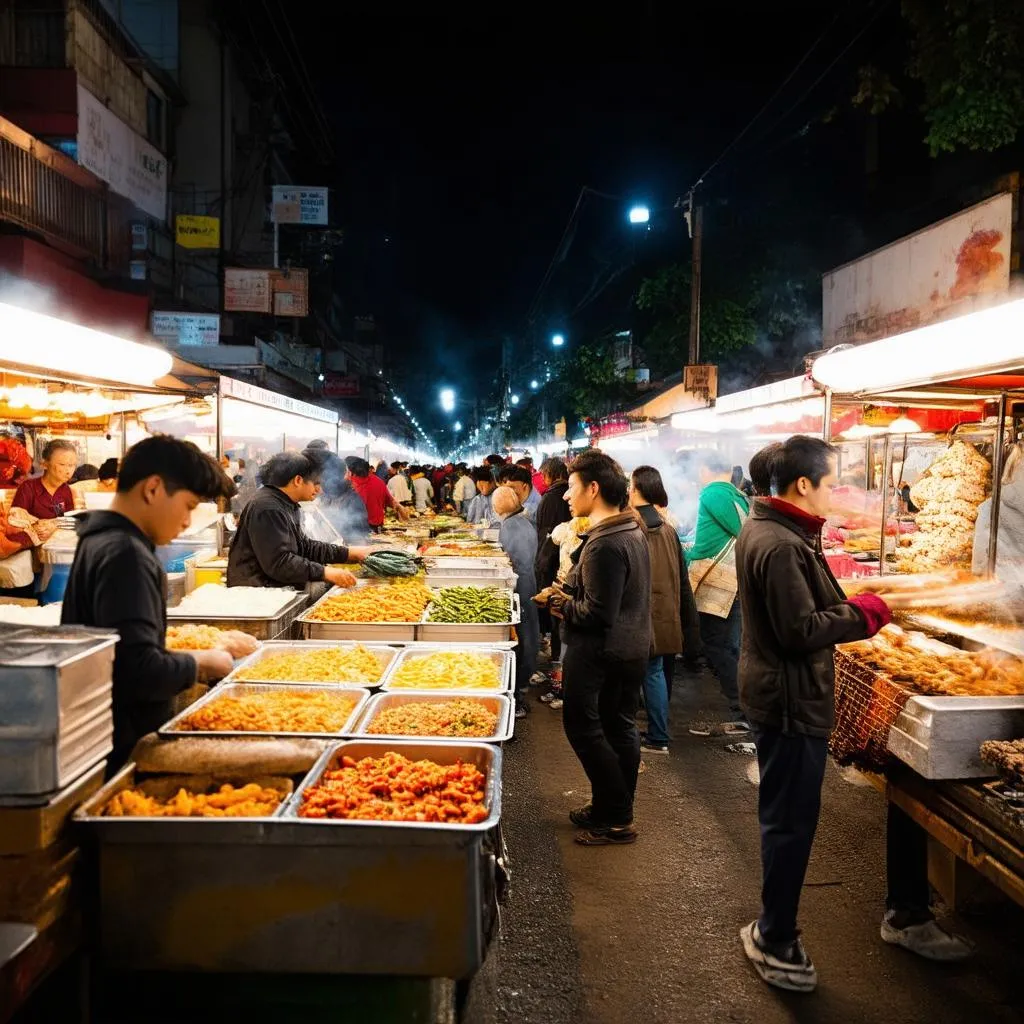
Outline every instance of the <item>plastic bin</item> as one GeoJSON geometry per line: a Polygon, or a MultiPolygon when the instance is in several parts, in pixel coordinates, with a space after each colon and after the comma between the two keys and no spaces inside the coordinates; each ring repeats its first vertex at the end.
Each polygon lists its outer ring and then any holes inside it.
{"type": "Polygon", "coordinates": [[[44,605],[62,602],[68,583],[71,569],[71,565],[56,564],[48,567],[50,574],[49,580],[45,588],[39,595],[39,604],[44,605]]]}

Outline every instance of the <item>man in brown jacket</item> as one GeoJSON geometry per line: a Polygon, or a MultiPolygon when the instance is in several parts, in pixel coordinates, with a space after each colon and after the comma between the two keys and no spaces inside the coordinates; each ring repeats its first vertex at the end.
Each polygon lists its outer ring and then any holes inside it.
{"type": "Polygon", "coordinates": [[[650,553],[651,577],[651,649],[644,684],[644,697],[648,723],[647,733],[641,737],[641,752],[664,754],[669,752],[668,712],[675,655],[685,651],[694,658],[700,647],[699,619],[678,536],[657,510],[667,506],[668,499],[659,470],[650,466],[640,466],[633,471],[630,482],[629,502],[644,525],[650,553]]]}

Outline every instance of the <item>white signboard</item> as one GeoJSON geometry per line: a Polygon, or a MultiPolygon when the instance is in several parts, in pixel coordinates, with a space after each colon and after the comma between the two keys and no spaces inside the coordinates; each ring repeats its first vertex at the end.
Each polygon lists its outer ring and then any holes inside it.
{"type": "Polygon", "coordinates": [[[273,199],[274,221],[279,224],[287,223],[328,226],[328,187],[306,188],[275,185],[273,189],[273,199]]]}
{"type": "Polygon", "coordinates": [[[1006,293],[1009,288],[1013,202],[1012,193],[1004,193],[823,275],[823,349],[842,343],[862,343],[895,335],[951,316],[968,312],[997,293],[1006,293]]]}
{"type": "Polygon", "coordinates": [[[161,221],[166,221],[168,169],[166,157],[132,129],[79,83],[77,90],[78,102],[78,159],[81,164],[109,185],[113,191],[131,200],[139,209],[161,221]]]}
{"type": "Polygon", "coordinates": [[[154,311],[151,315],[151,332],[155,338],[176,345],[215,345],[219,344],[220,328],[220,316],[216,314],[198,314],[164,311],[154,311]]]}
{"type": "Polygon", "coordinates": [[[297,399],[228,377],[220,377],[220,395],[280,410],[311,419],[336,425],[339,416],[336,411],[315,406],[297,399]]]}

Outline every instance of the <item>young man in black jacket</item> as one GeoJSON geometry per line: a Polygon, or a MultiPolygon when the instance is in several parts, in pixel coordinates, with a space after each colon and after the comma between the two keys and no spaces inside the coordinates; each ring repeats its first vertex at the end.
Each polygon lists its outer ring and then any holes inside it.
{"type": "Polygon", "coordinates": [[[633,804],[640,759],[640,740],[635,720],[649,655],[651,580],[648,541],[632,511],[625,511],[628,482],[617,462],[596,451],[581,454],[572,467],[566,498],[573,516],[589,516],[590,528],[573,556],[573,566],[564,589],[566,596],[556,595],[549,605],[553,615],[565,621],[567,649],[564,658],[564,730],[592,785],[592,802],[570,813],[570,820],[583,830],[575,840],[586,846],[632,843],[638,835],[633,828],[633,804]]]}
{"type": "Polygon", "coordinates": [[[834,724],[833,646],[871,637],[891,619],[887,605],[872,593],[846,599],[828,566],[821,549],[821,533],[836,478],[835,449],[820,439],[795,435],[784,443],[771,460],[774,496],[757,500],[738,540],[736,562],[742,617],[739,687],[742,707],[752,726],[760,771],[759,808],[763,876],[761,916],[740,932],[745,952],[760,976],[771,985],[795,991],[813,991],[817,973],[800,940],[797,919],[799,899],[818,821],[829,734],[834,724]]]}
{"type": "Polygon", "coordinates": [[[78,517],[76,527],[79,540],[62,607],[61,624],[111,629],[119,633],[113,668],[114,749],[108,761],[108,775],[117,771],[127,760],[137,740],[160,726],[173,715],[173,698],[196,683],[221,679],[232,670],[232,654],[222,650],[177,653],[166,650],[166,575],[155,554],[155,546],[168,544],[190,524],[191,514],[201,500],[215,500],[223,495],[227,481],[219,467],[193,444],[165,436],[155,436],[139,442],[128,451],[120,469],[116,493],[109,511],[92,511],[78,517]]]}
{"type": "Polygon", "coordinates": [[[308,453],[286,452],[273,456],[261,469],[264,485],[243,510],[229,553],[227,576],[227,586],[305,587],[307,583],[325,581],[341,587],[355,586],[355,578],[351,573],[332,564],[363,560],[369,552],[369,548],[330,544],[312,540],[302,531],[300,502],[313,500],[320,494],[323,460],[308,453]]]}

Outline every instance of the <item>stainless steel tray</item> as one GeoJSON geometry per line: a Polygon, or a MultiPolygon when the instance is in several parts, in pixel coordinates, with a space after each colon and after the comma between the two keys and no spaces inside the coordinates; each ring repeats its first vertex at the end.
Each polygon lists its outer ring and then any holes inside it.
{"type": "Polygon", "coordinates": [[[377,716],[387,709],[412,704],[434,704],[457,699],[478,701],[499,717],[494,731],[490,736],[473,737],[472,741],[491,743],[502,742],[511,739],[514,729],[513,701],[504,694],[462,690],[440,692],[436,691],[399,690],[388,692],[383,692],[372,697],[365,707],[358,722],[354,724],[351,734],[354,738],[375,739],[428,740],[433,739],[451,742],[462,742],[470,739],[465,737],[423,736],[418,734],[400,733],[370,733],[369,728],[377,716]]]}
{"type": "Polygon", "coordinates": [[[247,633],[260,640],[274,639],[285,633],[306,606],[308,598],[305,592],[297,592],[294,598],[272,617],[239,617],[208,615],[204,616],[181,613],[176,609],[168,609],[167,617],[169,625],[176,625],[188,623],[207,624],[226,630],[236,629],[247,633]]]}
{"type": "Polygon", "coordinates": [[[509,639],[513,627],[521,621],[521,614],[518,594],[509,592],[509,621],[500,623],[435,623],[429,621],[432,605],[428,605],[417,631],[417,639],[428,642],[445,642],[450,643],[500,641],[509,639]]]}
{"type": "Polygon", "coordinates": [[[412,641],[416,638],[417,623],[395,622],[354,622],[322,621],[309,617],[314,609],[336,594],[342,592],[342,588],[334,588],[296,620],[303,639],[319,640],[412,641]]]}
{"type": "Polygon", "coordinates": [[[272,641],[266,643],[258,650],[238,664],[231,674],[224,681],[225,683],[244,682],[269,682],[278,685],[347,686],[380,687],[390,666],[398,652],[396,648],[383,645],[360,644],[375,655],[381,663],[381,673],[376,682],[368,683],[342,679],[328,683],[314,680],[262,680],[257,678],[239,679],[241,674],[270,655],[290,651],[297,653],[319,649],[353,649],[360,643],[356,641],[333,642],[285,641],[272,641]]]}
{"type": "Polygon", "coordinates": [[[133,829],[154,823],[179,825],[189,828],[201,827],[220,822],[243,822],[264,821],[281,816],[294,791],[292,780],[288,777],[243,775],[234,773],[153,775],[139,781],[135,764],[129,763],[74,812],[74,821],[89,822],[99,829],[108,830],[133,829]],[[268,816],[223,818],[207,817],[106,817],[101,811],[115,795],[127,789],[139,786],[147,795],[167,799],[183,786],[194,791],[200,790],[207,791],[226,783],[238,786],[253,783],[278,790],[282,798],[272,814],[268,816]]]}
{"type": "Polygon", "coordinates": [[[447,644],[416,644],[401,651],[398,656],[392,663],[386,678],[381,687],[383,692],[391,692],[404,694],[417,693],[425,694],[443,692],[474,695],[497,694],[506,692],[512,689],[514,677],[515,653],[510,650],[484,646],[475,646],[468,648],[447,644]],[[494,690],[465,689],[460,690],[452,684],[436,689],[414,689],[409,687],[393,685],[393,680],[404,663],[408,660],[438,652],[458,652],[464,650],[473,653],[489,655],[499,669],[500,685],[494,690]]]}
{"type": "Polygon", "coordinates": [[[212,688],[210,692],[164,724],[158,731],[160,735],[168,737],[196,736],[213,737],[265,736],[312,738],[335,737],[345,735],[352,724],[357,718],[370,695],[368,688],[353,686],[332,686],[325,684],[298,685],[293,684],[226,683],[212,688]],[[183,726],[184,719],[202,707],[224,697],[242,696],[248,693],[270,692],[276,690],[294,693],[303,691],[322,696],[326,692],[346,693],[356,696],[356,704],[343,726],[331,733],[304,731],[295,732],[283,731],[234,731],[190,730],[183,726]]]}
{"type": "Polygon", "coordinates": [[[343,740],[327,749],[298,787],[285,808],[281,818],[309,826],[336,827],[351,827],[361,829],[405,830],[439,832],[485,832],[498,824],[501,807],[501,751],[494,746],[481,741],[416,738],[399,740],[375,737],[343,740]],[[334,768],[344,755],[358,760],[367,757],[380,757],[389,752],[397,752],[413,761],[425,759],[447,765],[461,762],[474,765],[486,775],[484,806],[488,813],[484,821],[474,824],[389,821],[368,821],[349,819],[308,819],[297,816],[305,790],[315,784],[327,770],[334,768]]]}
{"type": "Polygon", "coordinates": [[[471,761],[487,772],[487,822],[477,826],[326,822],[283,816],[265,819],[141,819],[130,821],[81,816],[82,828],[98,847],[98,958],[107,969],[314,974],[363,974],[469,978],[484,959],[489,923],[495,915],[495,853],[490,831],[500,814],[501,750],[489,744],[361,741],[335,744],[318,766],[340,751],[363,756],[397,748],[411,757],[471,761]]]}

